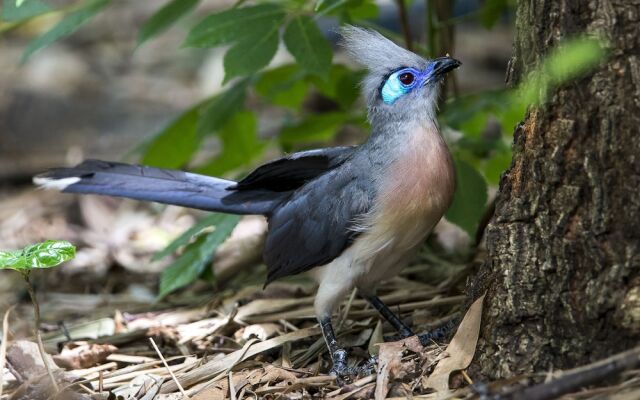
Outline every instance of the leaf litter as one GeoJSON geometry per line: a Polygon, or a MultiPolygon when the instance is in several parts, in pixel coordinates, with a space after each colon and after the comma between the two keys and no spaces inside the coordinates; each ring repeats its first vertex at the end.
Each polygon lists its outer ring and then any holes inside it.
{"type": "MultiPolygon", "coordinates": [[[[439,256],[430,249],[400,276],[380,285],[380,297],[420,332],[436,327],[463,313],[464,317],[450,343],[431,343],[424,348],[415,337],[384,343],[383,336],[395,333],[364,300],[347,298],[335,317],[340,342],[350,346],[350,362],[364,362],[370,353],[378,355],[377,372],[339,388],[329,374],[330,361],[313,314],[314,284],[301,276],[263,288],[264,267],[257,262],[266,224],[255,217],[241,220],[230,240],[221,246],[214,259],[217,280],[212,284],[196,283],[187,289],[157,301],[157,276],[168,261],[153,261],[153,256],[203,215],[173,207],[155,209],[132,202],[91,197],[75,200],[68,196],[34,197],[25,191],[0,207],[0,215],[8,216],[0,221],[0,248],[15,248],[53,236],[79,245],[76,262],[36,276],[42,307],[45,346],[58,365],[55,373],[69,399],[135,399],[152,400],[184,398],[179,385],[190,399],[289,399],[480,398],[482,391],[463,382],[470,377],[464,373],[474,355],[482,312],[480,299],[466,309],[461,276],[468,267],[465,263],[439,256]],[[32,204],[34,212],[29,215],[16,213],[15,206],[32,204]],[[58,217],[79,208],[80,219],[58,217]],[[157,353],[148,341],[151,337],[159,348],[157,353]]],[[[9,321],[6,363],[1,399],[46,398],[49,389],[38,367],[38,357],[26,357],[34,343],[17,339],[30,337],[29,328],[32,318],[28,304],[20,302],[9,321]]],[[[0,283],[0,308],[17,302],[20,297],[9,280],[0,283]]],[[[640,374],[628,374],[628,390],[639,390],[640,374]]],[[[490,382],[494,387],[513,383],[490,382]]]]}

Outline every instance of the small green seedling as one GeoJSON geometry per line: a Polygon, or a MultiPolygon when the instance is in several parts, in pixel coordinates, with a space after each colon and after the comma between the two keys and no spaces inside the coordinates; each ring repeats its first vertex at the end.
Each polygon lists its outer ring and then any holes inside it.
{"type": "Polygon", "coordinates": [[[30,281],[30,274],[32,270],[37,269],[51,268],[74,258],[76,253],[76,249],[71,243],[64,241],[49,240],[44,242],[27,246],[21,250],[9,251],[0,251],[0,269],[12,269],[20,273],[25,280],[30,297],[34,307],[35,321],[34,331],[40,353],[54,388],[57,393],[59,389],[48,363],[45,353],[39,329],[40,323],[40,311],[33,286],[30,281]]]}
{"type": "Polygon", "coordinates": [[[29,274],[32,269],[41,269],[54,267],[75,257],[76,249],[71,243],[64,241],[49,240],[41,243],[30,245],[20,250],[10,251],[0,251],[0,269],[13,269],[25,275],[29,274]]]}

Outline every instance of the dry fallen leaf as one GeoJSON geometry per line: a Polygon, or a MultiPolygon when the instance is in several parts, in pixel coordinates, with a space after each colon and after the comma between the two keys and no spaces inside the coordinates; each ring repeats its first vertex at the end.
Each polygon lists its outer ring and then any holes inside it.
{"type": "Polygon", "coordinates": [[[379,319],[369,340],[368,347],[368,352],[373,356],[377,356],[379,353],[379,345],[384,342],[382,327],[382,323],[379,319]]]}
{"type": "MultiPolygon", "coordinates": [[[[63,388],[67,386],[78,379],[76,375],[70,372],[63,371],[54,364],[50,355],[45,355],[46,362],[49,366],[51,372],[50,376],[45,367],[45,362],[40,354],[36,343],[24,340],[20,340],[12,343],[7,350],[7,362],[13,369],[22,381],[21,385],[13,391],[8,398],[11,400],[22,400],[45,399],[50,398],[56,390],[51,381],[51,377],[57,381],[59,387],[63,388]]],[[[58,393],[58,398],[72,400],[90,400],[89,396],[85,394],[76,392],[77,387],[70,387],[64,389],[58,393]]]]}
{"type": "Polygon", "coordinates": [[[435,389],[439,394],[448,392],[449,388],[449,376],[454,371],[465,369],[472,361],[475,351],[478,338],[482,313],[483,295],[473,303],[467,312],[459,326],[454,336],[444,352],[449,356],[439,361],[432,374],[427,378],[423,378],[423,387],[435,389]]]}
{"type": "Polygon", "coordinates": [[[91,344],[87,342],[78,341],[65,344],[59,355],[52,356],[55,362],[59,367],[69,370],[83,369],[92,367],[105,361],[108,356],[118,350],[115,346],[108,344],[91,344]]]}
{"type": "MultiPolygon", "coordinates": [[[[224,400],[229,398],[229,378],[219,379],[207,385],[193,396],[190,396],[191,400],[224,400]]],[[[236,388],[250,373],[246,371],[242,371],[231,375],[231,380],[236,388]]]]}
{"type": "Polygon", "coordinates": [[[389,390],[389,382],[394,379],[398,379],[405,374],[405,368],[401,362],[404,354],[405,350],[410,350],[415,353],[421,352],[422,347],[416,335],[399,341],[379,344],[378,369],[375,392],[375,400],[384,400],[389,390]]]}
{"type": "Polygon", "coordinates": [[[280,325],[272,323],[264,323],[262,324],[255,324],[244,327],[236,331],[234,335],[234,339],[239,343],[243,343],[254,337],[262,341],[266,340],[278,334],[280,330],[280,325]]]}
{"type": "Polygon", "coordinates": [[[270,365],[266,365],[264,369],[262,374],[256,374],[250,381],[252,385],[277,382],[294,383],[298,378],[294,373],[285,369],[276,366],[270,365]]]}

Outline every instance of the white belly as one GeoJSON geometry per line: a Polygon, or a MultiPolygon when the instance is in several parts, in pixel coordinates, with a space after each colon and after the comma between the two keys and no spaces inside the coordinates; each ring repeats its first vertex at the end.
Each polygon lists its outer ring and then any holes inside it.
{"type": "Polygon", "coordinates": [[[329,264],[313,269],[309,272],[319,284],[314,304],[316,315],[321,316],[330,315],[342,299],[356,287],[363,293],[373,293],[381,281],[394,277],[402,270],[415,255],[423,240],[435,223],[426,224],[422,221],[413,227],[405,226],[406,232],[387,231],[386,237],[378,236],[374,239],[369,233],[359,236],[351,246],[329,264]],[[412,233],[419,231],[423,233],[418,237],[411,236],[411,246],[406,246],[409,242],[397,239],[409,238],[408,231],[412,233]]]}

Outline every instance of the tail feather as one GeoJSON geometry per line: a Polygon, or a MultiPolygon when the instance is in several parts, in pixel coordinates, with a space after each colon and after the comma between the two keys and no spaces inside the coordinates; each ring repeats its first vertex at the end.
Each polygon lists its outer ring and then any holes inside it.
{"type": "Polygon", "coordinates": [[[192,208],[236,214],[259,214],[268,215],[288,194],[264,190],[232,190],[236,182],[187,172],[96,160],[88,160],[74,167],[53,169],[34,178],[34,183],[42,187],[59,190],[63,192],[108,195],[182,206],[192,208]]]}

